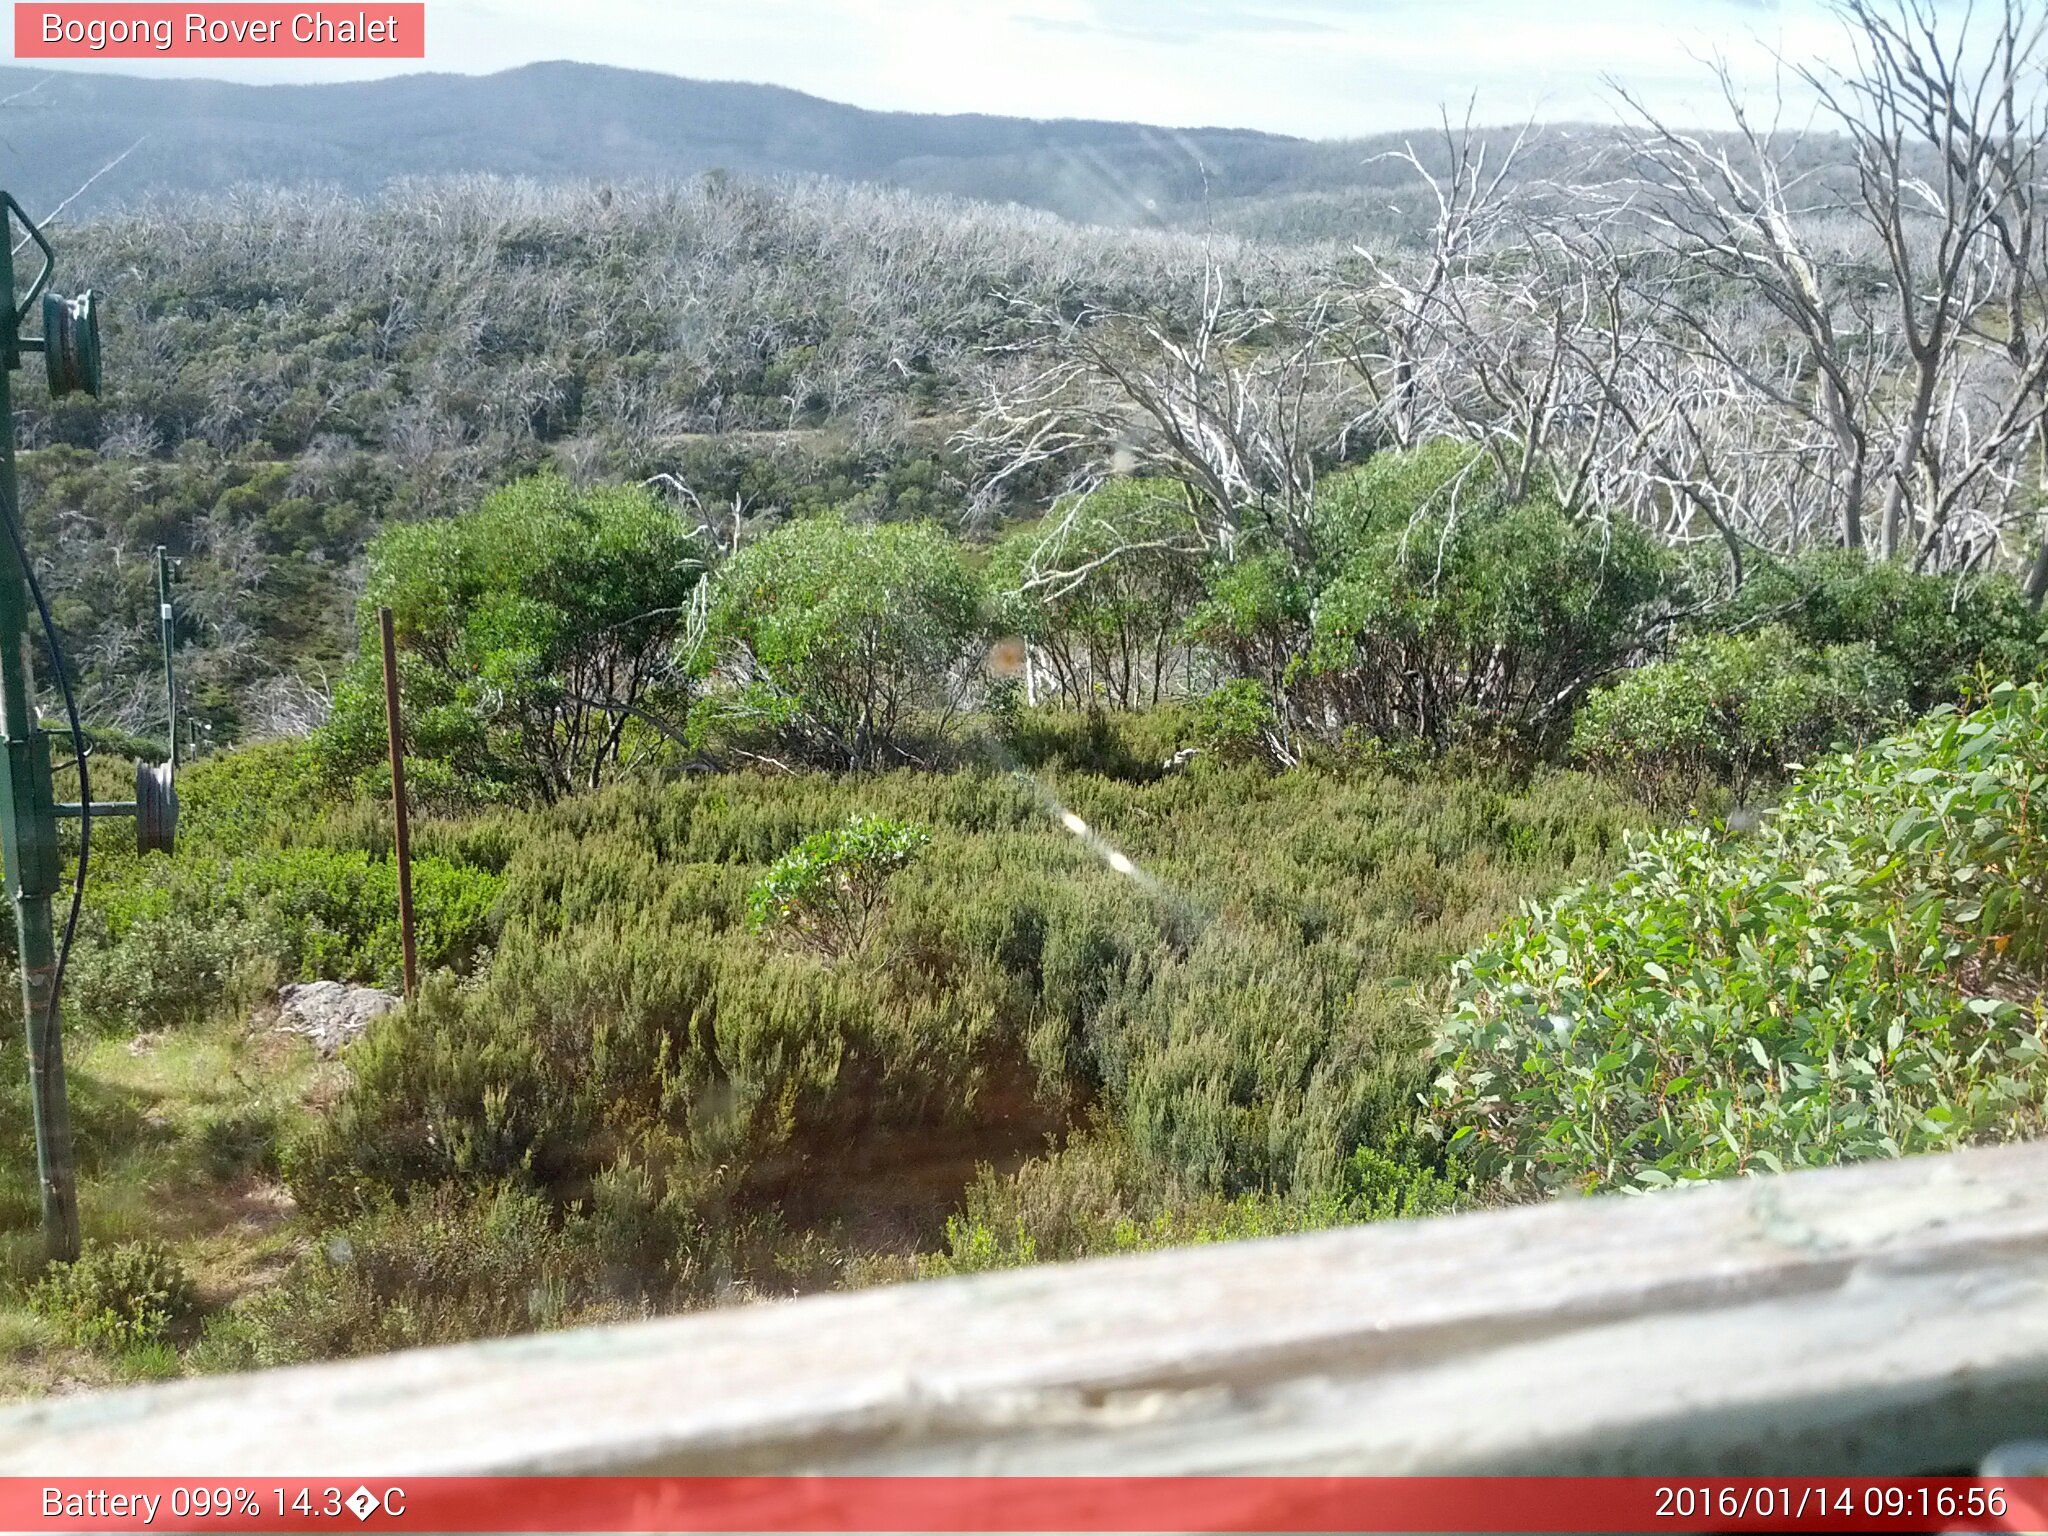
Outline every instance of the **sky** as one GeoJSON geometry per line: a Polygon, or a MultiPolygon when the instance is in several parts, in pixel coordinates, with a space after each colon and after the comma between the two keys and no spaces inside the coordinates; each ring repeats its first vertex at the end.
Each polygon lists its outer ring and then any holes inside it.
{"type": "MultiPolygon", "coordinates": [[[[1725,119],[1699,58],[1723,56],[1748,88],[1770,91],[1776,53],[1800,59],[1839,57],[1843,34],[1820,0],[427,0],[427,68],[477,74],[544,59],[576,59],[700,78],[770,82],[870,108],[1136,120],[1173,126],[1239,126],[1327,139],[1433,122],[1441,104],[1475,97],[1482,120],[1589,120],[1615,115],[1605,77],[1618,77],[1664,116],[1707,127],[1725,119]]],[[[120,72],[194,74],[249,81],[341,79],[393,72],[393,65],[218,61],[157,67],[123,60],[103,66],[120,72]]]]}

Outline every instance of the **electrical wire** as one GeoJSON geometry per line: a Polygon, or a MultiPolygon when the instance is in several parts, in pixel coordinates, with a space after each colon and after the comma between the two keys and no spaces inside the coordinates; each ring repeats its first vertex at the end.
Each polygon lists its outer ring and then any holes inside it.
{"type": "Polygon", "coordinates": [[[80,787],[79,846],[73,892],[53,974],[49,1006],[50,1018],[54,1021],[82,907],[89,861],[92,806],[87,759],[87,745],[56,626],[37,578],[12,507],[0,499],[0,515],[40,617],[69,724],[80,787]]]}

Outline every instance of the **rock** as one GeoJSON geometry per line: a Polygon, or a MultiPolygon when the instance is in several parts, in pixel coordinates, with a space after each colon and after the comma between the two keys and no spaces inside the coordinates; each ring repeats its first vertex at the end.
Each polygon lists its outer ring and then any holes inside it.
{"type": "Polygon", "coordinates": [[[344,1044],[362,1034],[374,1019],[396,1008],[400,998],[375,987],[325,980],[285,986],[279,996],[280,1028],[310,1037],[322,1056],[334,1056],[344,1044]]]}

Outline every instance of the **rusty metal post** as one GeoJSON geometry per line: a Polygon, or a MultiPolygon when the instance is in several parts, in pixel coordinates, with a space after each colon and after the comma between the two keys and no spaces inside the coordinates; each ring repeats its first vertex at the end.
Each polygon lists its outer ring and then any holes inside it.
{"type": "Polygon", "coordinates": [[[409,822],[403,763],[403,733],[392,609],[387,606],[379,609],[388,735],[395,823],[395,853],[397,865],[405,997],[410,1001],[417,993],[416,951],[410,865],[409,822]]]}

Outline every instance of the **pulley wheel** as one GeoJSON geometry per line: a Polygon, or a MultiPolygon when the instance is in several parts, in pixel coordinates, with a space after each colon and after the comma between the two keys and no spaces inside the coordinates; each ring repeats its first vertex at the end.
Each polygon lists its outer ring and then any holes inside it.
{"type": "Polygon", "coordinates": [[[46,293],[43,298],[44,347],[49,393],[54,398],[78,391],[96,397],[100,394],[101,377],[99,332],[93,293],[89,290],[72,300],[46,293]]]}
{"type": "Polygon", "coordinates": [[[142,852],[173,853],[177,813],[177,800],[174,785],[174,771],[170,764],[137,763],[136,768],[136,825],[138,849],[142,852]]]}

